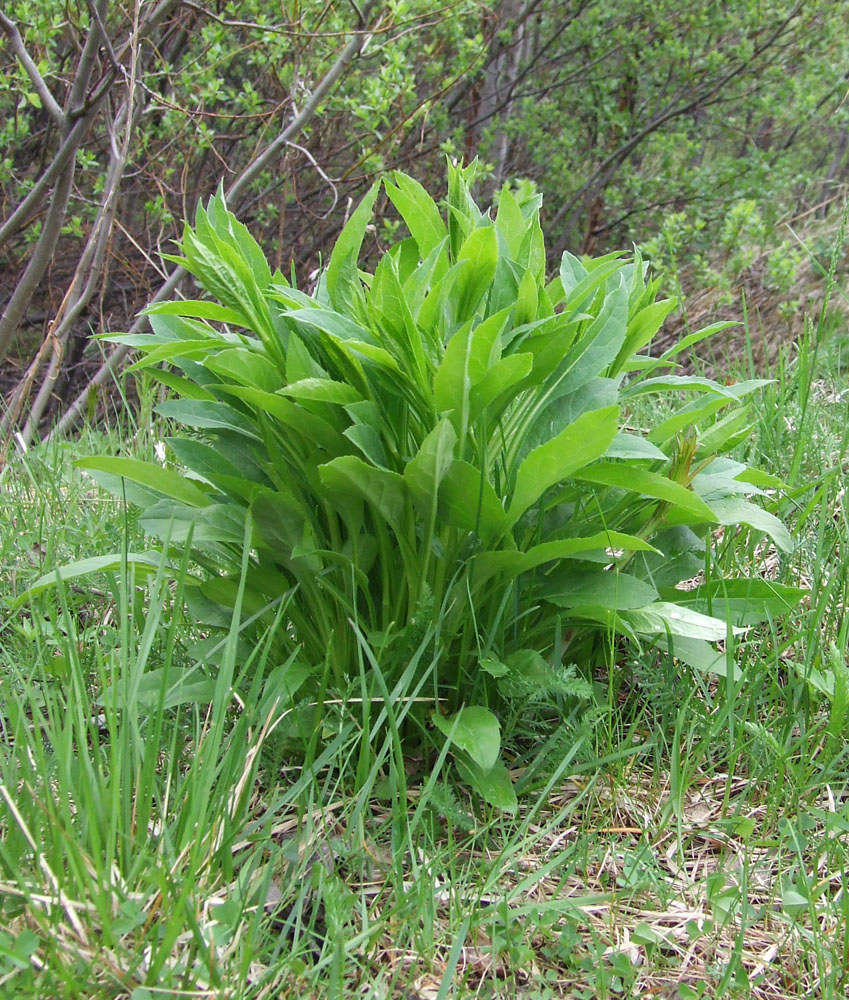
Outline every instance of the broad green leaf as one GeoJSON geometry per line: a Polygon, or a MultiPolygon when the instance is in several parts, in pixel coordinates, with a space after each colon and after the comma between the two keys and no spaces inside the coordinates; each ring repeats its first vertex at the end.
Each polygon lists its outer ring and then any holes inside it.
{"type": "Polygon", "coordinates": [[[142,311],[144,315],[174,315],[193,318],[200,318],[216,322],[241,326],[244,318],[240,312],[223,306],[215,302],[203,300],[180,300],[152,304],[142,311]]]}
{"type": "Polygon", "coordinates": [[[469,419],[473,422],[482,411],[515,388],[531,371],[533,359],[530,353],[508,355],[491,366],[484,376],[472,387],[469,399],[469,419]]]}
{"type": "Polygon", "coordinates": [[[713,523],[718,522],[718,517],[712,508],[699,496],[691,490],[665,476],[626,463],[612,462],[599,462],[575,474],[575,478],[585,482],[616,487],[661,500],[672,505],[701,520],[713,523]]]}
{"type": "Polygon", "coordinates": [[[592,317],[582,314],[569,320],[565,319],[560,313],[544,321],[544,325],[522,341],[522,351],[528,351],[534,355],[533,375],[529,381],[535,385],[543,383],[558,369],[575,340],[581,324],[592,317]]]}
{"type": "Polygon", "coordinates": [[[307,307],[282,312],[282,316],[295,324],[303,333],[303,339],[308,342],[310,332],[318,330],[342,341],[362,342],[376,344],[375,339],[367,328],[350,317],[327,308],[307,307]]]}
{"type": "Polygon", "coordinates": [[[791,552],[794,547],[794,541],[789,531],[777,517],[754,504],[741,499],[731,498],[710,501],[709,506],[719,523],[725,525],[745,524],[770,536],[778,548],[785,552],[791,552]]]}
{"type": "Polygon", "coordinates": [[[465,262],[460,272],[454,292],[458,297],[456,316],[461,322],[470,318],[481,299],[489,289],[494,278],[498,254],[496,231],[492,225],[484,225],[471,231],[461,246],[457,259],[458,263],[465,262]]]}
{"type": "Polygon", "coordinates": [[[406,292],[408,279],[418,270],[421,262],[419,251],[415,240],[411,237],[401,240],[387,250],[387,256],[392,258],[399,279],[406,292]]]}
{"type": "Polygon", "coordinates": [[[666,588],[660,592],[662,597],[707,613],[732,614],[737,624],[752,624],[770,617],[778,617],[792,610],[809,592],[805,589],[793,587],[758,578],[748,579],[713,579],[690,590],[683,591],[666,588]]]}
{"type": "Polygon", "coordinates": [[[645,438],[630,433],[617,433],[612,444],[605,454],[604,458],[639,459],[668,461],[668,457],[658,448],[645,438]]]}
{"type": "MultiPolygon", "coordinates": [[[[139,706],[154,707],[160,705],[167,710],[183,704],[208,704],[214,699],[217,678],[206,676],[196,668],[188,671],[182,667],[157,667],[142,674],[135,690],[135,699],[139,706]]],[[[120,700],[124,691],[119,689],[116,693],[110,684],[103,693],[100,703],[113,704],[116,698],[120,700]]]]}
{"type": "Polygon", "coordinates": [[[537,284],[530,270],[523,275],[518,288],[515,318],[517,324],[529,323],[536,319],[539,300],[539,292],[537,284]]]}
{"type": "Polygon", "coordinates": [[[750,483],[760,489],[767,490],[784,490],[788,489],[787,484],[778,477],[763,470],[747,467],[744,471],[737,475],[737,479],[742,482],[750,483]]]}
{"type": "Polygon", "coordinates": [[[155,369],[148,374],[184,398],[211,401],[215,401],[216,397],[204,387],[189,379],[178,375],[171,371],[155,369]]]}
{"type": "MultiPolygon", "coordinates": [[[[149,321],[153,334],[153,338],[149,334],[127,335],[111,335],[105,339],[133,346],[142,347],[144,339],[153,339],[160,342],[183,340],[201,340],[210,336],[211,332],[209,325],[203,322],[198,322],[193,319],[178,315],[157,315],[149,315],[149,321]]],[[[215,335],[219,339],[227,339],[225,335],[219,333],[215,335]]],[[[239,342],[236,337],[231,342],[239,342]]]]}
{"type": "Polygon", "coordinates": [[[369,312],[373,323],[382,332],[382,345],[396,357],[410,377],[417,376],[422,393],[429,387],[428,368],[424,353],[422,337],[416,326],[393,260],[390,255],[385,255],[376,269],[368,299],[369,312]]]}
{"type": "MultiPolygon", "coordinates": [[[[422,306],[429,294],[436,289],[440,289],[442,280],[449,269],[447,249],[447,241],[443,241],[422,261],[404,283],[404,293],[414,318],[431,343],[436,345],[437,338],[432,327],[424,322],[422,306]]],[[[438,292],[433,295],[436,302],[439,298],[438,292]]]]}
{"type": "MultiPolygon", "coordinates": [[[[719,652],[704,639],[675,635],[671,642],[665,634],[654,639],[654,644],[700,672],[723,677],[729,676],[729,658],[726,651],[719,652]]],[[[731,681],[738,682],[742,675],[741,671],[732,658],[730,676],[731,681]]]]}
{"type": "Polygon", "coordinates": [[[602,531],[586,537],[554,540],[534,546],[524,552],[504,550],[479,553],[475,560],[476,572],[487,578],[495,572],[500,572],[515,576],[549,562],[574,556],[585,552],[609,549],[627,551],[651,551],[662,555],[659,550],[643,539],[629,534],[613,531],[602,531]]]}
{"type": "Polygon", "coordinates": [[[754,424],[751,420],[751,414],[748,406],[744,406],[731,412],[706,429],[700,432],[698,456],[703,456],[719,452],[726,449],[730,449],[747,438],[754,424]]]}
{"type": "Polygon", "coordinates": [[[450,412],[455,427],[461,436],[468,422],[469,397],[471,389],[471,377],[469,373],[471,346],[472,325],[470,321],[454,335],[448,343],[442,360],[436,372],[433,385],[434,403],[438,413],[450,412]]]}
{"type": "Polygon", "coordinates": [[[565,295],[569,296],[579,283],[588,277],[589,273],[582,261],[576,256],[567,251],[562,254],[560,269],[560,281],[565,295]]]}
{"type": "MultiPolygon", "coordinates": [[[[668,602],[659,601],[641,609],[623,610],[622,617],[636,632],[649,635],[661,635],[668,632],[674,635],[710,641],[721,641],[726,639],[729,633],[729,625],[725,620],[715,617],[702,614],[692,609],[668,602]]],[[[735,627],[730,630],[733,634],[741,634],[745,629],[735,627]]]]}
{"type": "Polygon", "coordinates": [[[288,557],[293,549],[304,541],[305,529],[307,521],[306,512],[293,495],[281,491],[273,492],[266,491],[256,497],[251,505],[251,514],[262,543],[282,557],[288,557]]]}
{"type": "Polygon", "coordinates": [[[381,435],[376,428],[366,423],[356,423],[344,429],[343,435],[350,440],[369,462],[377,467],[386,468],[390,465],[381,435]]]}
{"type": "MultiPolygon", "coordinates": [[[[238,576],[232,575],[228,577],[211,577],[202,583],[200,589],[202,595],[209,601],[232,611],[235,607],[240,589],[240,581],[238,576]]],[[[258,615],[274,606],[277,600],[291,588],[291,581],[283,580],[273,597],[250,586],[245,586],[242,601],[242,612],[247,615],[258,615]]],[[[232,613],[225,621],[232,621],[232,613]]]]}
{"type": "Polygon", "coordinates": [[[673,298],[650,303],[629,319],[625,340],[612,366],[614,372],[621,370],[626,360],[647,344],[657,333],[666,317],[674,310],[677,304],[673,298]]]}
{"type": "Polygon", "coordinates": [[[400,372],[401,370],[396,360],[388,351],[381,347],[360,341],[350,340],[339,344],[346,352],[360,363],[365,359],[390,372],[400,372]]]}
{"type": "Polygon", "coordinates": [[[523,269],[527,269],[539,287],[545,280],[546,257],[545,252],[544,236],[537,216],[529,220],[519,253],[518,263],[523,269]]]}
{"type": "Polygon", "coordinates": [[[192,438],[174,437],[168,437],[165,441],[179,461],[190,471],[214,484],[220,476],[231,477],[240,477],[240,470],[216,448],[192,438]]]}
{"type": "Polygon", "coordinates": [[[438,497],[438,515],[449,524],[462,530],[476,533],[481,539],[488,540],[502,532],[508,526],[501,503],[492,486],[479,470],[465,461],[454,460],[442,481],[438,497]]]}
{"type": "Polygon", "coordinates": [[[514,260],[518,259],[527,224],[519,204],[510,189],[509,184],[505,183],[500,191],[495,225],[499,233],[505,239],[510,257],[514,260]]]}
{"type": "Polygon", "coordinates": [[[647,439],[657,445],[669,441],[686,428],[693,427],[712,416],[724,407],[731,405],[733,401],[730,397],[713,394],[708,394],[700,398],[692,401],[658,424],[649,431],[647,439]]]}
{"type": "Polygon", "coordinates": [[[215,503],[205,507],[191,507],[179,501],[163,499],[144,509],[138,520],[145,533],[177,545],[184,543],[190,534],[194,545],[205,546],[220,542],[242,546],[245,534],[245,511],[243,505],[215,503]]]}
{"type": "Polygon", "coordinates": [[[362,399],[361,393],[349,384],[328,379],[318,378],[305,378],[295,382],[291,383],[279,389],[280,394],[299,400],[308,400],[325,402],[337,404],[348,404],[362,399]]]}
{"type": "MultiPolygon", "coordinates": [[[[278,420],[296,433],[297,438],[312,442],[332,454],[337,454],[346,450],[342,437],[332,425],[321,417],[298,405],[279,393],[269,393],[247,387],[235,386],[221,386],[223,390],[252,406],[259,417],[266,414],[278,420]]],[[[247,418],[243,418],[244,423],[250,426],[247,418]]]]}
{"type": "Polygon", "coordinates": [[[399,538],[403,537],[407,492],[403,477],[395,473],[368,465],[358,457],[351,455],[343,455],[318,467],[321,482],[333,490],[352,493],[368,503],[392,528],[399,538]]]}
{"type": "Polygon", "coordinates": [[[224,346],[216,336],[211,336],[202,340],[183,340],[160,344],[149,343],[145,357],[129,366],[126,370],[131,372],[143,369],[184,357],[207,357],[224,346]]]}
{"type": "Polygon", "coordinates": [[[609,277],[622,268],[622,263],[616,254],[600,259],[597,266],[588,272],[583,264],[567,252],[561,261],[561,280],[567,296],[562,311],[568,321],[584,310],[599,288],[607,282],[609,277]],[[572,270],[572,264],[584,274],[576,283],[573,278],[580,276],[578,270],[572,270]],[[571,258],[571,264],[567,262],[567,258],[571,258]]]}
{"type": "Polygon", "coordinates": [[[449,235],[436,204],[420,183],[411,177],[399,172],[393,172],[391,181],[384,177],[384,187],[389,198],[402,217],[418,247],[420,257],[424,260],[449,235]]]}
{"type": "Polygon", "coordinates": [[[497,679],[505,676],[510,673],[509,667],[503,662],[490,658],[484,658],[479,661],[479,665],[482,670],[491,676],[497,679]]]}
{"type": "Polygon", "coordinates": [[[99,572],[112,572],[120,570],[124,558],[128,567],[145,575],[150,575],[156,572],[161,565],[163,557],[161,553],[138,553],[128,552],[125,557],[120,554],[103,555],[72,562],[42,575],[25,591],[12,601],[11,607],[19,607],[38,594],[58,585],[60,581],[67,582],[99,572]]]}
{"type": "Polygon", "coordinates": [[[291,330],[287,344],[285,373],[287,383],[292,384],[310,378],[320,378],[326,376],[326,372],[310,353],[301,336],[291,330]]]}
{"type": "Polygon", "coordinates": [[[763,493],[757,486],[736,478],[747,469],[745,465],[725,457],[718,456],[714,458],[692,478],[692,488],[708,503],[737,496],[747,496],[763,493]]]}
{"type": "MultiPolygon", "coordinates": [[[[625,398],[634,397],[650,393],[662,393],[670,391],[677,392],[685,390],[691,390],[718,395],[730,399],[739,398],[731,386],[726,386],[703,376],[669,375],[642,380],[627,388],[622,392],[625,398]]],[[[762,384],[768,384],[770,380],[762,380],[762,384]]]]}
{"type": "Polygon", "coordinates": [[[437,412],[451,412],[454,425],[460,435],[464,436],[469,420],[470,399],[472,387],[480,383],[501,357],[500,336],[506,325],[512,310],[506,308],[474,326],[469,322],[451,338],[435,375],[433,385],[433,397],[437,412]]]}
{"type": "Polygon", "coordinates": [[[575,391],[594,377],[604,374],[615,358],[625,337],[627,318],[627,292],[622,280],[607,293],[601,310],[596,318],[570,348],[559,370],[560,376],[551,389],[559,394],[565,391],[575,391]]]}
{"type": "Polygon", "coordinates": [[[462,780],[480,794],[485,801],[508,814],[514,814],[519,807],[509,772],[500,760],[489,771],[483,771],[472,760],[466,761],[459,757],[455,759],[458,772],[462,780]]]}
{"type": "Polygon", "coordinates": [[[227,380],[232,380],[242,385],[270,392],[274,392],[281,388],[285,381],[283,374],[269,359],[263,352],[243,348],[230,348],[220,351],[204,363],[204,367],[227,380]]]}
{"type": "Polygon", "coordinates": [[[557,574],[539,591],[547,600],[560,607],[575,608],[585,605],[604,605],[619,611],[645,607],[655,601],[658,595],[654,587],[644,581],[625,573],[613,571],[577,572],[571,568],[567,568],[557,574]]]}
{"type": "MultiPolygon", "coordinates": [[[[616,405],[618,401],[618,387],[615,380],[599,377],[591,379],[577,391],[561,395],[554,395],[543,409],[534,408],[532,419],[526,418],[523,425],[527,430],[515,457],[515,461],[521,461],[530,451],[552,439],[584,413],[616,405]]],[[[515,435],[519,437],[521,430],[515,435]]]]}
{"type": "MultiPolygon", "coordinates": [[[[259,441],[256,427],[245,416],[229,405],[221,401],[210,402],[203,400],[182,399],[178,400],[168,400],[155,407],[157,413],[167,418],[197,429],[222,429],[229,430],[259,441]]],[[[227,391],[234,395],[249,394],[255,390],[227,386],[227,391]]],[[[263,392],[262,396],[272,396],[263,392]]]]}
{"type": "Polygon", "coordinates": [[[508,307],[497,312],[472,327],[470,338],[468,358],[468,377],[472,386],[479,384],[489,371],[501,358],[501,349],[502,335],[506,334],[513,307],[508,307]]]}
{"type": "Polygon", "coordinates": [[[434,712],[432,718],[435,726],[453,743],[468,754],[477,766],[484,772],[489,771],[499,759],[501,743],[499,722],[493,713],[487,709],[479,706],[468,706],[461,709],[452,716],[446,717],[434,712]]]}
{"type": "Polygon", "coordinates": [[[353,213],[336,241],[327,267],[326,282],[328,293],[333,307],[341,312],[354,308],[361,291],[360,279],[358,275],[357,262],[367,226],[370,221],[374,204],[379,190],[380,182],[376,181],[364,197],[353,213]]]}
{"type": "Polygon", "coordinates": [[[573,423],[550,441],[529,453],[519,467],[514,491],[508,514],[509,522],[513,523],[551,487],[567,478],[605,453],[611,444],[618,430],[619,407],[609,407],[583,414],[573,423]]]}
{"type": "Polygon", "coordinates": [[[425,438],[416,454],[405,467],[403,475],[413,501],[422,516],[429,518],[437,503],[440,486],[454,459],[457,436],[453,426],[445,417],[425,438]]]}
{"type": "Polygon", "coordinates": [[[152,463],[124,457],[89,457],[74,461],[74,465],[80,469],[101,471],[112,475],[119,476],[154,490],[163,495],[195,507],[208,506],[212,501],[208,494],[179,473],[152,463]]]}

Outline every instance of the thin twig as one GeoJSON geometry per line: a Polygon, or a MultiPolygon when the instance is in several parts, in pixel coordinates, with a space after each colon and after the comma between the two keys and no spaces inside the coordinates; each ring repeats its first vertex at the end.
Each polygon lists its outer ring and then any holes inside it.
{"type": "MultiPolygon", "coordinates": [[[[263,151],[244,170],[225,192],[225,197],[232,202],[252,182],[279,153],[313,118],[321,102],[345,71],[352,60],[361,50],[370,33],[359,29],[312,93],[301,111],[263,151]]],[[[90,393],[113,378],[132,351],[127,345],[118,345],[89,382],[84,390],[76,396],[65,413],[48,435],[47,440],[55,434],[62,434],[76,423],[88,405],[90,393]]],[[[177,267],[150,301],[151,305],[169,298],[179,285],[186,273],[185,268],[177,267]]],[[[128,331],[132,334],[142,332],[147,325],[147,316],[140,316],[128,331]]],[[[363,17],[368,18],[377,5],[376,0],[371,0],[363,7],[363,17]]]]}

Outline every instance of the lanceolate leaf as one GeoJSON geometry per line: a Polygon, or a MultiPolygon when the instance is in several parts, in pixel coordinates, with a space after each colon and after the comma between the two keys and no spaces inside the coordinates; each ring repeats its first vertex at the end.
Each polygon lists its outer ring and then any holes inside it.
{"type": "Polygon", "coordinates": [[[660,635],[653,641],[656,646],[702,673],[712,674],[716,676],[728,677],[735,682],[740,680],[742,672],[735,664],[733,650],[730,658],[727,650],[718,651],[703,639],[674,635],[670,641],[668,635],[660,635]]]}
{"type": "Polygon", "coordinates": [[[349,404],[363,398],[361,394],[349,384],[328,379],[314,378],[307,378],[296,382],[290,383],[279,390],[281,394],[294,399],[327,402],[337,404],[349,404]]]}
{"type": "MultiPolygon", "coordinates": [[[[254,407],[258,418],[265,414],[272,416],[291,429],[291,435],[294,440],[305,440],[319,446],[332,454],[347,450],[341,436],[332,425],[319,416],[297,405],[280,393],[269,393],[256,389],[240,386],[221,386],[231,395],[244,401],[254,407]]],[[[249,426],[247,419],[243,417],[243,422],[249,426]]]]}
{"type": "Polygon", "coordinates": [[[206,506],[212,502],[207,492],[176,472],[154,464],[134,459],[119,457],[91,457],[77,460],[74,464],[79,468],[87,470],[97,470],[122,477],[150,488],[163,495],[196,507],[206,506]]]}
{"type": "Polygon", "coordinates": [[[741,499],[730,498],[719,500],[712,500],[709,505],[719,523],[729,525],[741,523],[749,526],[770,536],[778,548],[785,552],[790,552],[794,547],[793,539],[786,527],[777,517],[754,504],[741,499]]]}
{"type": "Polygon", "coordinates": [[[457,437],[451,422],[447,418],[442,420],[424,440],[416,456],[406,465],[403,475],[414,503],[424,516],[429,517],[437,501],[440,486],[453,462],[457,437]]]}
{"type": "MultiPolygon", "coordinates": [[[[175,420],[188,426],[200,429],[216,429],[231,430],[251,438],[258,439],[256,429],[247,418],[232,407],[220,401],[210,402],[204,400],[183,399],[179,400],[168,400],[156,406],[156,412],[163,416],[175,420]]],[[[236,391],[230,387],[229,391],[236,395],[236,391]]]]}
{"type": "Polygon", "coordinates": [[[576,421],[547,443],[533,450],[524,460],[518,470],[516,484],[508,514],[509,522],[513,523],[551,487],[567,478],[605,453],[612,442],[618,430],[619,407],[610,407],[581,415],[576,421]]]}
{"type": "Polygon", "coordinates": [[[650,303],[629,320],[624,343],[613,365],[614,370],[619,371],[629,357],[637,352],[653,338],[660,328],[664,320],[676,306],[676,302],[673,298],[650,303]]]}
{"type": "Polygon", "coordinates": [[[730,613],[739,624],[751,624],[765,619],[769,616],[777,617],[792,610],[808,592],[803,589],[780,584],[769,580],[756,579],[713,579],[709,582],[683,592],[667,588],[660,595],[667,600],[673,599],[677,602],[708,614],[726,615],[730,613]]]}
{"type": "Polygon", "coordinates": [[[164,558],[161,553],[131,553],[122,556],[120,553],[93,557],[69,563],[41,576],[24,592],[15,599],[12,606],[17,607],[25,603],[34,596],[63,582],[68,582],[98,572],[112,572],[120,569],[124,561],[130,569],[134,569],[146,575],[151,575],[159,569],[164,558]]]}
{"type": "Polygon", "coordinates": [[[618,433],[604,457],[609,458],[644,459],[655,461],[668,461],[666,454],[646,439],[633,434],[623,433],[618,433]]]}
{"type": "Polygon", "coordinates": [[[662,475],[629,464],[608,462],[600,462],[576,474],[575,478],[591,483],[617,487],[662,500],[679,508],[688,514],[701,520],[715,523],[719,520],[712,508],[694,492],[662,475]]]}
{"type": "Polygon", "coordinates": [[[268,357],[263,353],[243,347],[238,348],[228,348],[203,361],[204,367],[226,380],[231,379],[242,385],[270,392],[280,389],[285,380],[282,371],[274,365],[269,364],[268,357]]]}
{"type": "Polygon", "coordinates": [[[438,515],[450,525],[476,534],[486,542],[506,529],[507,522],[503,508],[489,480],[474,466],[462,460],[454,460],[442,481],[438,499],[438,515]]]}
{"type": "Polygon", "coordinates": [[[387,177],[384,181],[386,193],[404,220],[418,247],[420,257],[424,260],[448,236],[448,232],[435,203],[419,182],[408,176],[399,172],[394,172],[391,182],[387,177]]]}
{"type": "Polygon", "coordinates": [[[654,587],[642,580],[614,570],[600,570],[596,572],[577,572],[566,567],[539,591],[551,602],[561,607],[574,608],[586,605],[604,605],[619,611],[643,607],[655,600],[658,595],[654,587]]]}
{"type": "Polygon", "coordinates": [[[746,630],[739,628],[731,628],[725,620],[717,617],[709,616],[680,605],[668,602],[657,602],[644,608],[622,611],[622,618],[632,627],[635,632],[650,635],[662,635],[668,632],[674,635],[710,641],[721,641],[727,638],[730,630],[733,634],[739,634],[746,630]]]}
{"type": "Polygon", "coordinates": [[[326,278],[327,288],[332,305],[339,311],[355,309],[358,298],[361,293],[360,281],[357,271],[357,261],[379,188],[379,182],[375,182],[353,213],[336,242],[328,266],[326,278]]]}
{"type": "Polygon", "coordinates": [[[142,311],[147,315],[173,315],[206,319],[215,322],[237,325],[241,325],[242,317],[239,312],[225,307],[215,302],[204,300],[180,300],[153,304],[142,311]]]}
{"type": "Polygon", "coordinates": [[[456,315],[462,321],[470,318],[474,310],[491,285],[495,272],[498,254],[495,230],[490,224],[472,230],[461,247],[458,256],[458,262],[464,262],[457,284],[458,300],[456,315]]]}
{"type": "Polygon", "coordinates": [[[476,557],[476,579],[480,578],[477,574],[487,577],[496,572],[516,576],[549,562],[571,557],[582,553],[609,549],[613,551],[650,551],[660,554],[650,543],[636,536],[614,531],[602,531],[587,537],[555,540],[542,543],[523,552],[506,550],[483,552],[476,557]]]}
{"type": "Polygon", "coordinates": [[[481,380],[473,386],[470,395],[469,419],[474,421],[479,414],[489,406],[514,391],[516,386],[531,372],[533,358],[530,353],[508,355],[492,365],[481,380]]]}
{"type": "Polygon", "coordinates": [[[395,473],[368,465],[358,457],[345,454],[319,467],[321,481],[336,490],[352,493],[367,502],[393,529],[399,537],[404,537],[404,521],[407,493],[403,478],[395,473]]]}

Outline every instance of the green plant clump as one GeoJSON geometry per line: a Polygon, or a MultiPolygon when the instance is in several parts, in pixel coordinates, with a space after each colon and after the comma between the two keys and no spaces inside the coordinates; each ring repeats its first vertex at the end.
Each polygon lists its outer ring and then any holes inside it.
{"type": "Polygon", "coordinates": [[[211,297],[150,307],[153,335],[111,337],[146,353],[139,363],[174,392],[157,412],[194,431],[167,439],[171,460],[165,465],[118,457],[80,460],[105,486],[142,507],[141,525],[172,547],[191,539],[192,557],[201,568],[188,605],[200,620],[223,625],[244,586],[243,608],[263,623],[283,614],[286,651],[300,665],[290,687],[315,700],[357,685],[382,704],[417,695],[429,706],[417,717],[420,734],[433,722],[448,737],[462,774],[491,801],[510,809],[509,779],[500,758],[499,700],[512,683],[555,688],[557,678],[591,680],[592,668],[615,661],[621,639],[666,650],[698,669],[725,671],[731,656],[712,647],[796,594],[760,580],[721,579],[711,572],[711,533],[721,525],[748,525],[786,551],[792,541],[779,519],[749,499],[780,483],[725,456],[750,428],[746,398],[762,381],[729,385],[673,374],[675,354],[718,328],[694,333],[658,359],[643,352],[675,303],[661,299],[640,255],[581,260],[566,252],[555,278],[547,282],[539,194],[502,189],[495,218],[479,209],[470,192],[477,165],[449,167],[444,213],[415,180],[396,172],[382,186],[410,233],[383,254],[372,274],[358,269],[358,258],[381,186],[373,186],[343,230],[311,296],[271,270],[258,245],[216,195],[184,232],[178,261],[211,297]],[[635,397],[649,393],[668,396],[668,416],[645,434],[630,423],[635,397]],[[684,591],[676,585],[702,572],[702,584],[684,591]],[[241,573],[245,537],[251,538],[247,572],[241,573]]]}

